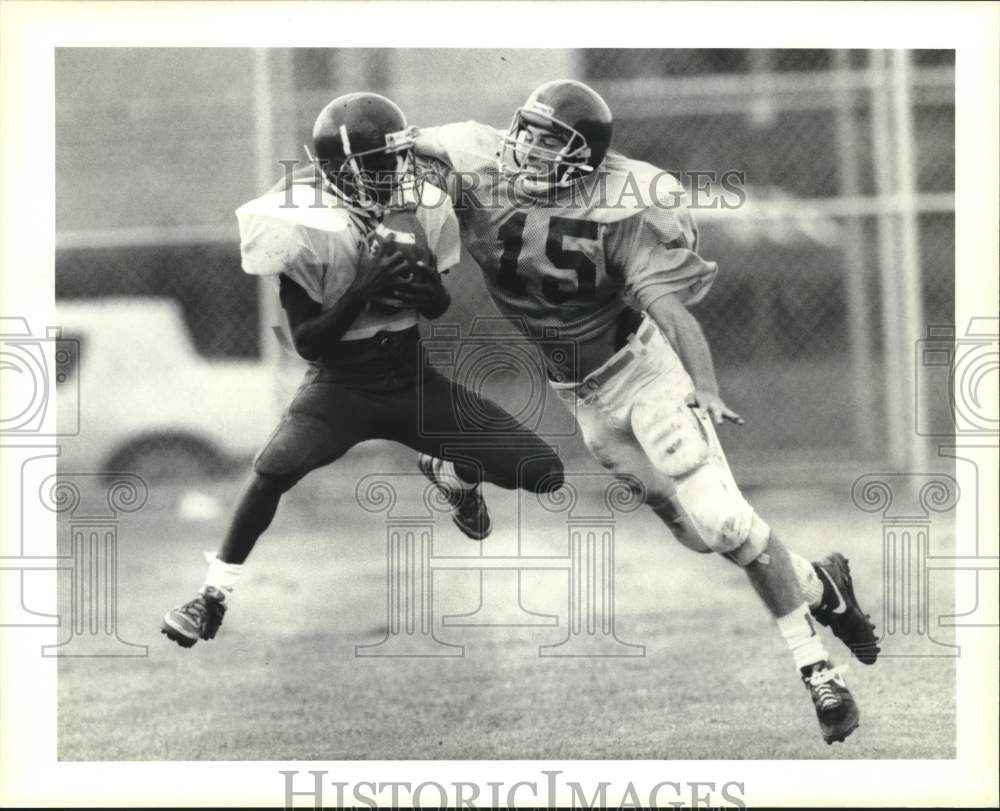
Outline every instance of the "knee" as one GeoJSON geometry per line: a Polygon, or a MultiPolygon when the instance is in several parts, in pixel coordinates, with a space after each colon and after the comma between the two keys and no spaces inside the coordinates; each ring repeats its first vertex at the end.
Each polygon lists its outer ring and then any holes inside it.
{"type": "Polygon", "coordinates": [[[295,411],[286,416],[255,458],[253,467],[255,475],[267,482],[254,482],[257,487],[281,487],[283,492],[309,472],[334,460],[350,446],[340,440],[324,421],[305,412],[295,411]]]}
{"type": "Polygon", "coordinates": [[[771,538],[771,531],[768,525],[753,512],[748,531],[735,548],[724,555],[731,561],[744,568],[756,561],[767,551],[771,538]]]}
{"type": "Polygon", "coordinates": [[[562,488],[565,481],[564,467],[560,458],[553,451],[551,454],[526,460],[521,467],[520,484],[521,488],[530,492],[541,494],[554,492],[562,488]]]}
{"type": "Polygon", "coordinates": [[[766,551],[771,532],[769,527],[746,502],[725,504],[710,512],[698,512],[693,517],[693,523],[706,546],[737,564],[746,567],[766,551]]]}
{"type": "Polygon", "coordinates": [[[688,522],[705,547],[726,557],[742,566],[747,566],[755,560],[766,550],[770,535],[770,528],[755,512],[739,491],[707,472],[703,475],[698,475],[680,485],[678,489],[679,501],[683,508],[683,519],[688,522]]]}

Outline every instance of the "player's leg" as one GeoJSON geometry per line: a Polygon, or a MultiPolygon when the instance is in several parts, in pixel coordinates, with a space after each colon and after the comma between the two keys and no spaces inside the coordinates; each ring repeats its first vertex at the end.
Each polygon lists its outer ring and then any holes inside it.
{"type": "Polygon", "coordinates": [[[801,562],[798,571],[787,549],[749,504],[737,487],[716,439],[711,422],[671,396],[670,392],[653,383],[644,388],[635,398],[630,416],[633,432],[653,466],[673,479],[676,488],[670,499],[686,527],[694,530],[706,546],[744,568],[752,585],[771,612],[813,700],[825,741],[843,741],[858,725],[859,711],[841,675],[843,668],[834,668],[814,625],[810,608],[800,585],[801,562]]]}
{"type": "MultiPolygon", "coordinates": [[[[630,403],[632,399],[641,400],[645,407],[633,407],[630,417],[633,426],[657,467],[672,475],[680,476],[678,489],[693,498],[697,489],[686,482],[690,472],[705,464],[719,472],[728,491],[737,495],[734,505],[744,501],[730,470],[713,424],[709,418],[685,406],[684,395],[693,388],[690,379],[673,350],[657,330],[646,342],[633,342],[632,348],[639,371],[634,375],[641,379],[643,374],[651,374],[652,382],[642,387],[641,398],[635,389],[622,391],[622,399],[630,403]]],[[[831,629],[859,660],[866,664],[874,663],[879,652],[874,626],[856,600],[847,559],[836,553],[813,564],[786,546],[785,550],[800,588],[814,618],[831,629]]],[[[783,601],[779,594],[764,599],[783,601]]],[[[769,570],[763,576],[766,582],[773,577],[769,570]]],[[[782,581],[787,572],[783,571],[776,579],[782,581]]],[[[779,562],[779,571],[786,568],[779,562]]]]}
{"type": "Polygon", "coordinates": [[[435,372],[424,374],[422,400],[425,411],[424,426],[415,426],[416,441],[432,440],[431,447],[453,448],[446,455],[457,460],[455,464],[463,478],[489,482],[505,489],[520,489],[535,493],[552,492],[563,485],[563,466],[556,449],[495,402],[435,372]]]}
{"type": "MultiPolygon", "coordinates": [[[[609,471],[642,483],[645,502],[684,546],[698,553],[710,553],[714,550],[706,544],[701,534],[689,515],[684,511],[677,497],[677,488],[672,478],[653,466],[644,450],[632,432],[613,428],[599,410],[580,405],[578,411],[586,445],[597,460],[609,471]]],[[[780,559],[778,565],[779,576],[775,576],[771,570],[760,573],[758,563],[748,567],[748,574],[753,584],[765,580],[763,599],[775,610],[797,606],[800,601],[796,590],[785,587],[789,579],[798,585],[801,592],[807,585],[817,607],[824,592],[813,565],[803,558],[787,550],[772,534],[772,538],[780,559]],[[766,585],[769,579],[777,581],[773,587],[766,585]]]]}
{"type": "Polygon", "coordinates": [[[417,463],[418,469],[438,490],[450,506],[454,523],[469,539],[482,540],[492,533],[492,519],[481,488],[482,479],[476,465],[461,459],[443,459],[445,453],[440,446],[434,447],[432,442],[430,452],[418,452],[417,463]]]}
{"type": "MultiPolygon", "coordinates": [[[[631,410],[630,421],[638,442],[656,470],[675,484],[662,509],[657,511],[667,523],[679,529],[681,540],[693,548],[706,541],[706,523],[725,522],[738,526],[740,534],[749,532],[757,519],[742,495],[732,475],[711,421],[706,417],[698,415],[665,387],[654,384],[638,394],[631,410]],[[728,505],[723,511],[719,505],[728,505]]],[[[819,605],[823,590],[817,574],[809,561],[781,546],[777,568],[781,575],[775,575],[773,567],[761,576],[764,582],[773,582],[773,588],[763,585],[762,600],[775,611],[787,608],[789,599],[804,597],[810,605],[819,605]],[[795,581],[798,588],[794,590],[782,586],[786,576],[795,581]]],[[[751,580],[758,587],[757,566],[747,567],[751,580]]],[[[719,551],[717,542],[708,547],[713,551],[719,551]]]]}
{"type": "Polygon", "coordinates": [[[481,483],[485,481],[507,489],[523,489],[534,492],[548,492],[563,486],[563,467],[556,450],[498,405],[425,368],[419,389],[413,392],[415,403],[409,410],[403,405],[392,438],[419,451],[418,467],[439,489],[453,506],[453,516],[457,525],[469,537],[480,539],[489,534],[491,522],[481,491],[481,483]]]}
{"type": "MultiPolygon", "coordinates": [[[[759,572],[758,567],[748,567],[748,575],[757,588],[774,589],[780,602],[783,582],[788,572],[783,564],[786,558],[812,616],[823,625],[829,626],[834,633],[863,664],[874,664],[879,652],[874,625],[862,609],[855,595],[848,562],[842,555],[835,553],[817,562],[811,562],[775,539],[776,545],[783,547],[778,566],[781,573],[776,576],[771,568],[759,572]]],[[[678,419],[695,422],[707,445],[707,464],[724,480],[728,492],[739,493],[713,425],[710,419],[688,410],[678,413],[678,419]]],[[[655,400],[649,414],[643,416],[641,408],[633,412],[633,419],[649,421],[647,446],[668,447],[679,441],[671,431],[685,432],[683,428],[663,432],[663,426],[670,423],[660,417],[660,407],[655,400]]],[[[763,593],[762,598],[768,603],[775,598],[763,593]]],[[[691,436],[689,440],[694,445],[699,438],[691,436]]],[[[661,460],[662,465],[672,464],[661,460]]]]}
{"type": "Polygon", "coordinates": [[[167,612],[161,624],[161,632],[184,647],[190,647],[200,639],[212,639],[217,633],[246,560],[260,536],[271,524],[282,495],[310,471],[334,461],[371,433],[367,418],[370,413],[358,392],[333,383],[316,381],[311,372],[276,429],[255,460],[253,470],[238,497],[228,531],[218,552],[210,559],[204,582],[195,598],[167,612]]]}
{"type": "Polygon", "coordinates": [[[484,540],[492,531],[492,519],[482,491],[483,468],[462,454],[447,453],[447,442],[455,443],[457,432],[452,414],[454,405],[440,385],[439,376],[425,368],[417,385],[407,393],[406,399],[399,402],[398,415],[387,424],[386,436],[418,451],[417,467],[423,475],[434,484],[450,506],[454,523],[468,537],[474,540],[484,540]]]}
{"type": "Polygon", "coordinates": [[[653,466],[630,429],[617,428],[608,418],[608,414],[595,403],[577,399],[572,386],[550,384],[557,395],[575,415],[581,438],[590,453],[603,468],[629,485],[649,508],[663,521],[682,544],[699,554],[712,552],[689,525],[689,519],[677,509],[674,498],[676,488],[672,480],[653,466]]]}
{"type": "MultiPolygon", "coordinates": [[[[575,410],[585,443],[594,457],[609,471],[636,479],[643,484],[645,502],[685,547],[700,553],[709,553],[714,550],[707,545],[691,517],[683,508],[677,496],[678,488],[672,476],[652,463],[648,454],[636,437],[629,419],[627,428],[616,428],[608,418],[607,409],[578,401],[572,391],[573,387],[557,386],[555,390],[571,409],[575,410]]],[[[795,576],[802,590],[817,607],[824,592],[813,565],[800,556],[788,553],[795,576]]],[[[670,446],[674,440],[666,430],[653,440],[670,446]]],[[[665,421],[658,419],[658,412],[651,415],[652,427],[662,431],[665,421]]],[[[656,402],[662,391],[650,399],[656,402]]],[[[682,417],[689,418],[694,415],[684,413],[682,417]]],[[[628,414],[630,409],[626,407],[622,414],[628,414]]]]}

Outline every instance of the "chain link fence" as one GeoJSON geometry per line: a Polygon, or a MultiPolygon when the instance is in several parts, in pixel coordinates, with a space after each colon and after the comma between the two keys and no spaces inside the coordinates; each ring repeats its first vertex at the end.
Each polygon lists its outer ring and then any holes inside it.
{"type": "MultiPolygon", "coordinates": [[[[687,185],[693,172],[742,172],[745,203],[737,209],[696,210],[703,254],[721,265],[711,294],[695,308],[712,345],[724,396],[749,422],[723,438],[744,478],[819,463],[827,468],[892,456],[892,395],[887,395],[887,352],[902,273],[886,246],[884,229],[894,223],[896,239],[907,211],[898,193],[900,178],[885,166],[897,143],[899,122],[888,115],[893,79],[881,52],[813,50],[606,50],[517,53],[525,72],[486,91],[472,92],[450,54],[423,50],[418,57],[436,87],[415,85],[412,51],[305,49],[269,53],[186,49],[183,56],[145,49],[110,55],[96,48],[57,52],[57,300],[72,307],[77,331],[109,329],[102,317],[87,318],[87,308],[109,297],[126,298],[146,308],[171,310],[170,329],[181,330],[202,367],[239,365],[261,395],[206,384],[198,399],[177,382],[186,374],[184,364],[164,371],[156,341],[142,349],[149,378],[162,377],[162,393],[142,407],[123,394],[136,380],[94,377],[82,359],[80,453],[99,466],[140,438],[155,452],[192,424],[191,415],[215,399],[220,414],[254,412],[253,429],[204,420],[196,435],[210,453],[243,459],[266,437],[300,364],[277,348],[270,329],[276,318],[273,301],[241,270],[233,210],[281,175],[276,159],[298,159],[317,109],[337,93],[364,87],[391,95],[419,125],[473,117],[500,126],[533,83],[555,70],[588,82],[604,95],[616,116],[615,148],[679,174],[687,185]],[[128,431],[99,442],[86,425],[128,423],[128,431]],[[109,86],[85,78],[123,73],[147,78],[109,86]],[[118,415],[121,401],[146,414],[118,415]],[[100,206],[92,205],[95,183],[101,186],[100,206]],[[163,71],[162,58],[182,71],[163,71]]],[[[954,53],[920,50],[907,56],[921,324],[952,324],[954,300],[954,53]]],[[[492,310],[477,270],[468,261],[450,277],[455,305],[447,318],[464,323],[492,310]]],[[[140,352],[129,336],[118,335],[116,353],[140,352]]],[[[947,391],[935,391],[935,408],[947,406],[947,391]]],[[[494,55],[468,51],[470,65],[494,55]]]]}
{"type": "MultiPolygon", "coordinates": [[[[712,343],[725,395],[759,425],[727,436],[728,447],[750,459],[781,451],[822,452],[824,459],[882,457],[888,452],[883,380],[886,295],[894,295],[879,275],[904,273],[906,269],[879,266],[878,219],[892,212],[878,196],[896,191],[879,188],[877,139],[893,136],[876,130],[872,108],[889,102],[879,87],[889,76],[873,72],[873,54],[865,51],[772,50],[650,51],[589,50],[583,53],[583,76],[603,93],[616,111],[618,146],[625,152],[672,170],[743,171],[747,204],[739,211],[699,211],[702,252],[719,262],[721,271],[712,293],[695,309],[712,343]]],[[[920,268],[924,320],[930,324],[952,323],[954,304],[954,142],[953,51],[920,51],[910,54],[920,268]]],[[[947,392],[938,391],[940,402],[947,403],[947,392]]]]}

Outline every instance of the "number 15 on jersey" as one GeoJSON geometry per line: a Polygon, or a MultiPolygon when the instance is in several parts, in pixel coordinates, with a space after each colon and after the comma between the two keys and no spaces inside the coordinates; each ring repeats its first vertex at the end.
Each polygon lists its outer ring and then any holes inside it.
{"type": "Polygon", "coordinates": [[[498,237],[501,249],[496,283],[511,295],[525,297],[539,294],[549,303],[560,304],[575,299],[589,300],[595,297],[599,271],[603,271],[604,259],[600,236],[600,223],[590,220],[552,216],[545,222],[529,221],[529,211],[516,211],[499,226],[498,237]]]}

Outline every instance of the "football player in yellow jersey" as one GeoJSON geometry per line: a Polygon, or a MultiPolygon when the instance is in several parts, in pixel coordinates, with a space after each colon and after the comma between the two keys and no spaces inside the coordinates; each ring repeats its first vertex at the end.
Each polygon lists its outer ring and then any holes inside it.
{"type": "Polygon", "coordinates": [[[480,266],[495,305],[540,344],[548,362],[551,385],[576,414],[585,444],[606,470],[641,481],[646,502],[684,545],[698,552],[717,552],[742,567],[774,617],[814,703],[824,740],[843,741],[858,725],[859,712],[838,667],[833,667],[812,619],[829,626],[863,663],[873,664],[879,652],[873,626],[856,601],[846,558],[836,553],[814,564],[789,551],[740,493],[715,433],[715,425],[743,420],[721,399],[708,345],[699,324],[686,307],[704,297],[719,269],[698,254],[698,235],[681,185],[668,173],[610,151],[613,123],[609,107],[592,88],[573,80],[556,80],[538,87],[516,112],[506,133],[472,121],[425,129],[417,135],[416,154],[441,166],[459,218],[463,244],[480,266]],[[557,334],[559,348],[572,339],[577,351],[570,362],[565,352],[546,352],[545,336],[557,334]]]}

